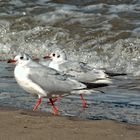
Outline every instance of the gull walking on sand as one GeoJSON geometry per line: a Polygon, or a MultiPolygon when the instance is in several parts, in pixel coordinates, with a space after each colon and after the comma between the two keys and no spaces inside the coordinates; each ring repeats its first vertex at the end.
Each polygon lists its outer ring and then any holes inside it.
{"type": "Polygon", "coordinates": [[[64,96],[72,94],[80,94],[80,95],[89,93],[86,85],[74,79],[70,76],[65,75],[67,74],[62,74],[52,68],[46,67],[32,60],[30,56],[28,54],[22,53],[18,55],[13,59],[9,60],[8,63],[12,63],[16,64],[16,66],[14,71],[14,75],[17,82],[23,89],[29,93],[34,94],[32,95],[37,95],[39,99],[38,100],[33,110],[35,111],[37,109],[41,102],[43,97],[49,98],[51,105],[52,105],[54,114],[58,114],[58,109],[54,104],[53,98],[61,96],[64,96]]]}
{"type": "MultiPolygon", "coordinates": [[[[49,67],[54,69],[65,74],[71,75],[72,76],[77,80],[86,84],[88,84],[88,86],[97,87],[107,86],[107,85],[111,84],[111,80],[108,75],[103,71],[105,70],[97,69],[93,68],[89,66],[85,63],[76,61],[68,61],[67,58],[66,53],[62,50],[58,48],[57,48],[49,54],[48,53],[45,57],[44,55],[44,59],[46,59],[46,63],[49,67]],[[52,60],[53,61],[48,61],[48,58],[52,60]]],[[[86,105],[86,101],[84,99],[82,95],[80,95],[81,101],[82,99],[83,107],[83,108],[87,107],[86,105]]],[[[44,65],[45,65],[45,62],[41,63],[44,65]]]]}
{"type": "MultiPolygon", "coordinates": [[[[99,69],[89,66],[87,63],[75,61],[71,61],[67,59],[67,55],[66,54],[62,49],[56,47],[51,49],[50,53],[47,53],[47,55],[43,57],[46,61],[47,66],[48,66],[60,72],[71,75],[75,77],[75,79],[79,81],[87,84],[91,86],[96,88],[99,87],[111,85],[112,81],[110,78],[114,76],[118,76],[127,75],[124,73],[114,72],[101,69],[99,69]],[[52,61],[49,60],[51,59],[52,61]]],[[[86,106],[86,102],[81,94],[80,97],[83,103],[83,108],[87,107],[86,106]]],[[[45,62],[41,63],[44,65],[45,65],[45,62]]]]}

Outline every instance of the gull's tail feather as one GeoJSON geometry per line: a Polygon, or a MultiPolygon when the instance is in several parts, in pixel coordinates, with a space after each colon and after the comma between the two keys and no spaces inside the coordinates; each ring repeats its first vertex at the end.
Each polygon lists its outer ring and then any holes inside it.
{"type": "Polygon", "coordinates": [[[112,84],[112,83],[111,79],[107,78],[103,79],[100,79],[92,83],[84,83],[87,87],[87,89],[96,88],[108,86],[111,84],[112,84]]]}
{"type": "Polygon", "coordinates": [[[118,76],[123,76],[128,75],[126,73],[122,73],[116,72],[105,71],[106,74],[111,77],[118,76]]]}

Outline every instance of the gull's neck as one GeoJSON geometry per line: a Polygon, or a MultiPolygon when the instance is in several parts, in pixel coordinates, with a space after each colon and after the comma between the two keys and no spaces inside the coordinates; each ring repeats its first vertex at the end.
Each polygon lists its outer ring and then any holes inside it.
{"type": "Polygon", "coordinates": [[[54,69],[58,71],[62,71],[59,69],[59,65],[60,65],[66,62],[66,60],[62,60],[58,61],[52,60],[49,65],[49,67],[54,69]]]}

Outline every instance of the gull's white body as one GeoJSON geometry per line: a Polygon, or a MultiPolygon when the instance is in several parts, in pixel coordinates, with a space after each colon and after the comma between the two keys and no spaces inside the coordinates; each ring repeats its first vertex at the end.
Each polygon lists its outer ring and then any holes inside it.
{"type": "Polygon", "coordinates": [[[17,82],[25,91],[34,95],[38,95],[39,98],[47,96],[47,92],[43,90],[42,89],[42,88],[35,83],[31,81],[28,77],[28,74],[30,74],[30,69],[25,66],[16,66],[14,72],[15,78],[17,82]]]}

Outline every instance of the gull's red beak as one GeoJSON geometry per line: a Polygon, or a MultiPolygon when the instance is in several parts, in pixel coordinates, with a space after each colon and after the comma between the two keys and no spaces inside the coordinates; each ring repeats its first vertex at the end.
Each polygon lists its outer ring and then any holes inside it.
{"type": "Polygon", "coordinates": [[[40,58],[34,58],[31,60],[37,61],[38,63],[39,59],[40,58]]]}
{"type": "Polygon", "coordinates": [[[10,59],[6,62],[8,63],[15,64],[16,62],[16,60],[12,59],[10,59]]]}
{"type": "Polygon", "coordinates": [[[50,55],[47,55],[42,58],[46,59],[51,59],[50,55]]]}
{"type": "Polygon", "coordinates": [[[38,62],[39,62],[40,59],[35,56],[32,56],[32,60],[38,62]]]}

